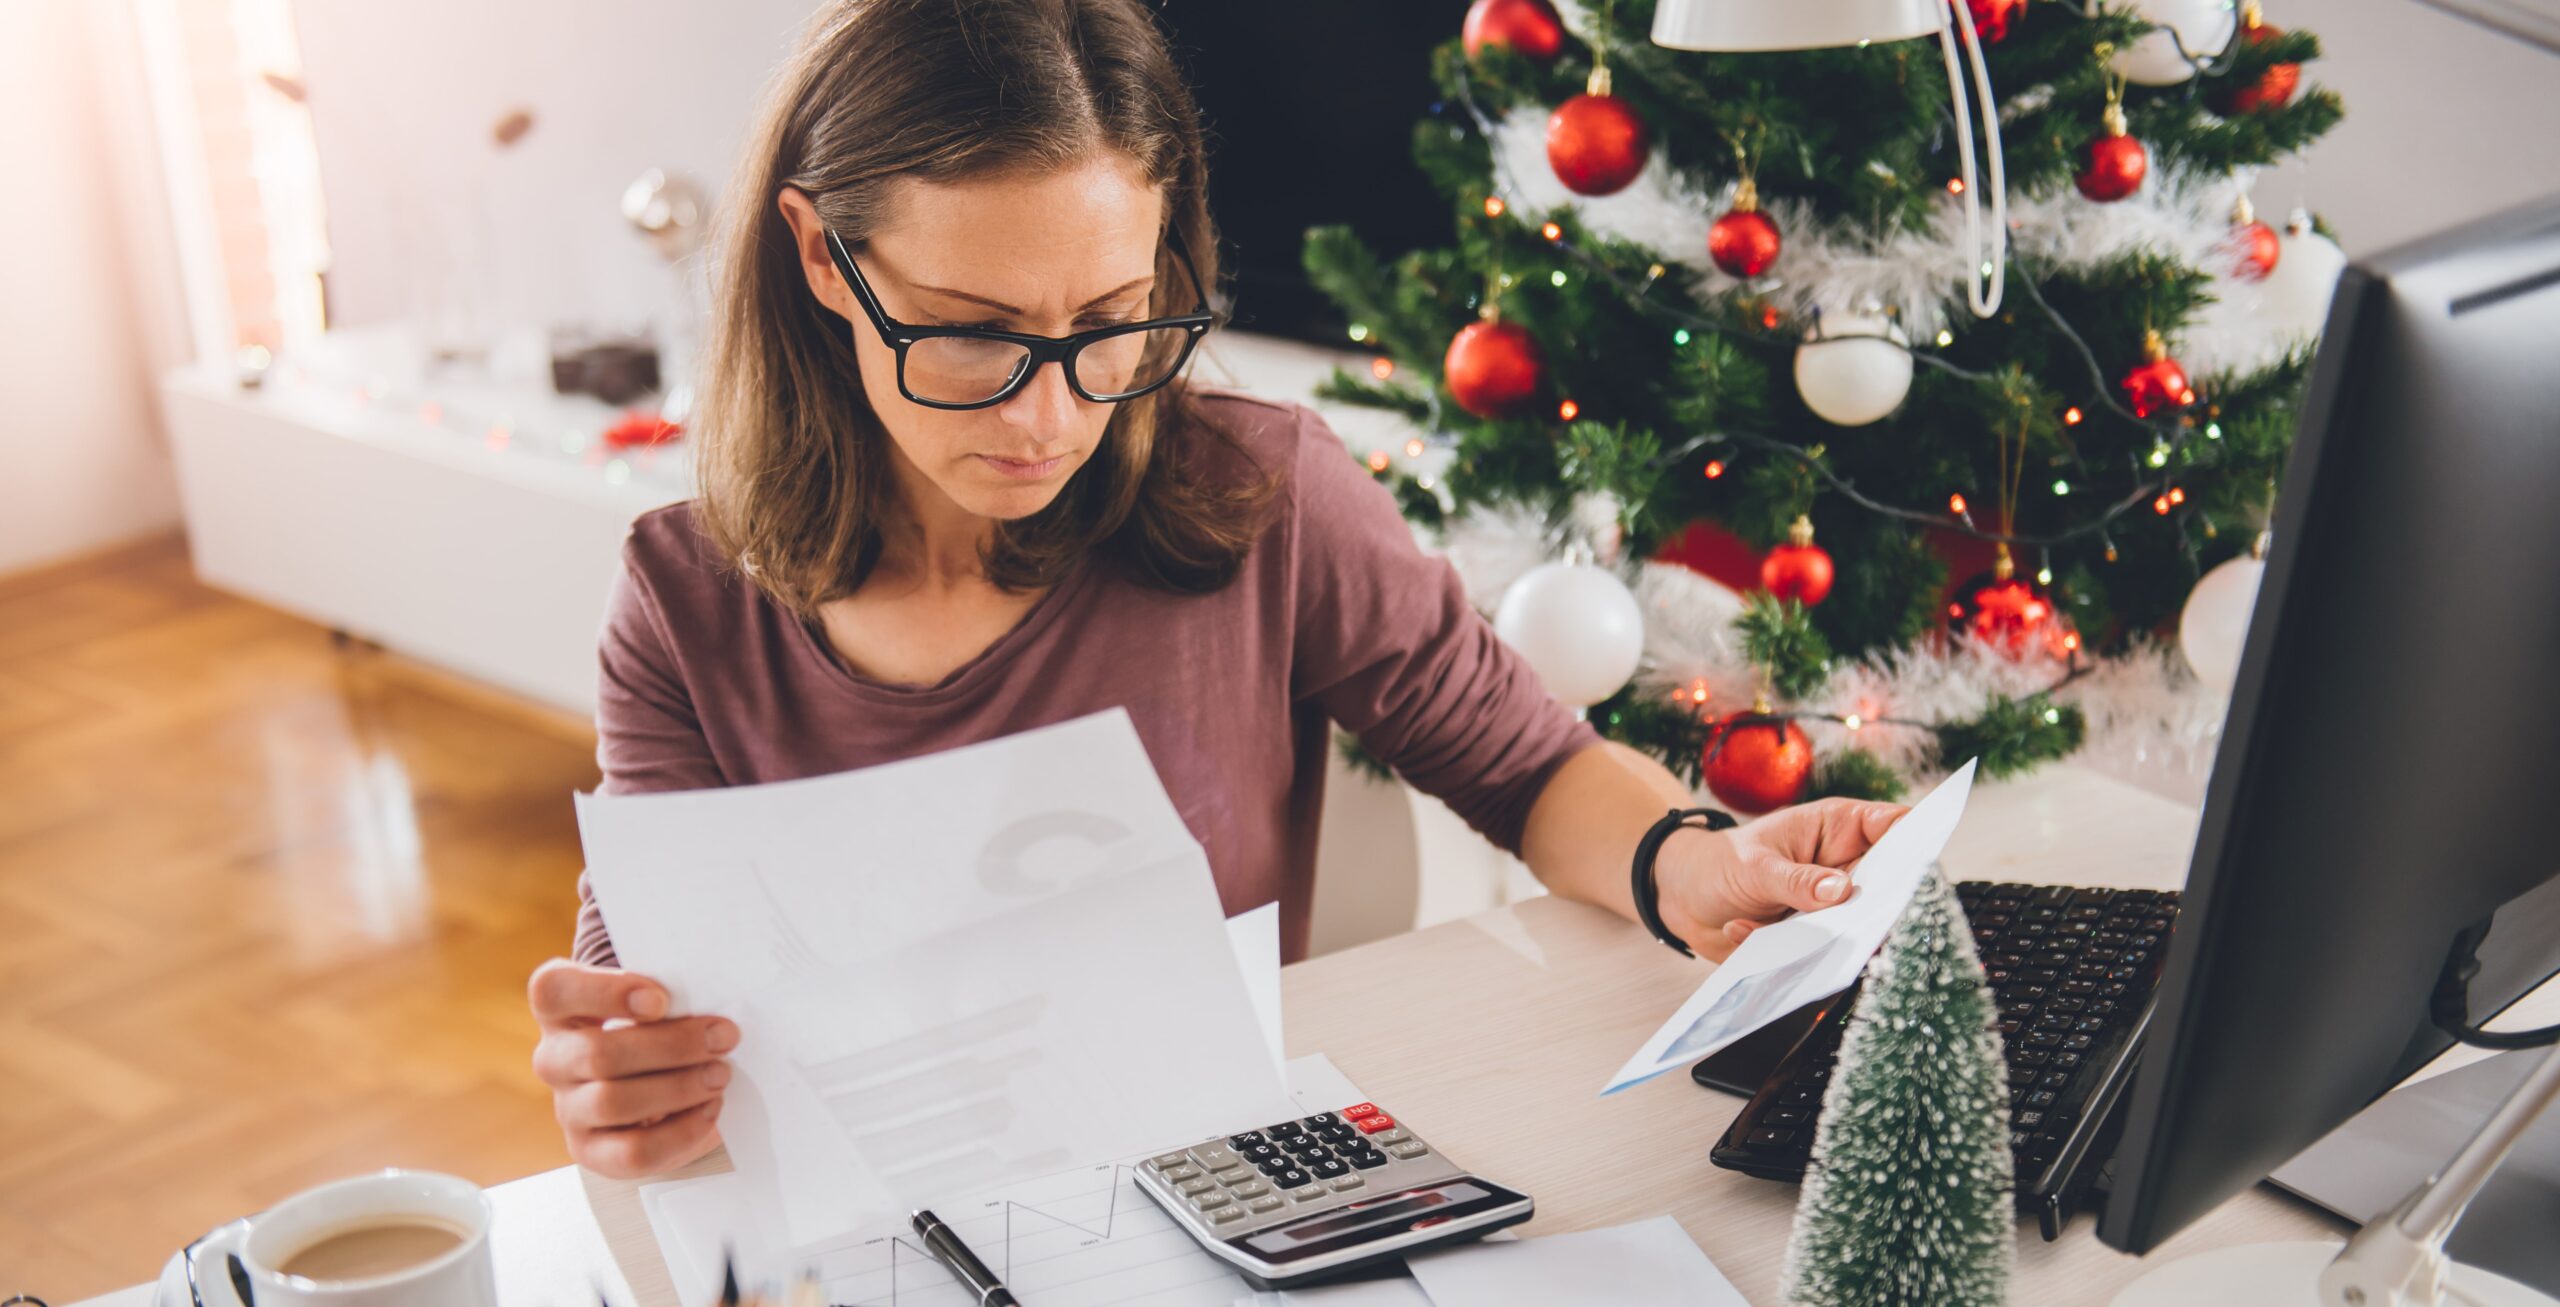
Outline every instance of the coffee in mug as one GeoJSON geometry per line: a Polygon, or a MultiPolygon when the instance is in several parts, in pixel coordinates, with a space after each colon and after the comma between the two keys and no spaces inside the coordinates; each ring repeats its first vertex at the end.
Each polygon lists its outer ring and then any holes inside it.
{"type": "Polygon", "coordinates": [[[408,1270],[451,1252],[465,1241],[469,1232],[451,1225],[426,1219],[399,1219],[360,1225],[326,1235],[281,1259],[277,1268],[286,1275],[322,1282],[370,1279],[408,1270]]]}

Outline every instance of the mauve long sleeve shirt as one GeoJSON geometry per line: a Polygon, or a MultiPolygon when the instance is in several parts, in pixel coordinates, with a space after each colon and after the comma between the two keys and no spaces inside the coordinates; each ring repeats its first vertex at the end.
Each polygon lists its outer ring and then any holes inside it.
{"type": "MultiPolygon", "coordinates": [[[[1192,596],[1147,587],[1099,557],[1078,564],[1002,637],[935,684],[888,684],[851,671],[817,629],[768,597],[711,551],[686,503],[654,510],[633,524],[601,636],[597,716],[600,792],[624,794],[741,785],[824,775],[934,752],[1123,706],[1188,828],[1203,847],[1228,914],[1279,901],[1285,958],[1305,955],[1330,727],[1337,722],[1415,786],[1438,797],[1496,845],[1516,852],[1534,798],[1569,757],[1599,738],[1545,693],[1534,672],[1471,607],[1449,562],[1421,551],[1393,502],[1317,415],[1302,406],[1205,388],[1196,392],[1201,419],[1221,425],[1281,488],[1268,525],[1230,585],[1192,596]]],[[[582,876],[574,958],[611,965],[610,929],[582,876]]]]}

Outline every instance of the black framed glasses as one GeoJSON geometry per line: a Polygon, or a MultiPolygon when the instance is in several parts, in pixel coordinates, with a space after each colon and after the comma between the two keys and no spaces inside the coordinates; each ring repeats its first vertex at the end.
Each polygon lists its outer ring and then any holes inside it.
{"type": "Polygon", "coordinates": [[[1113,403],[1134,399],[1162,386],[1177,375],[1200,340],[1215,323],[1201,280],[1177,230],[1172,235],[1173,248],[1199,299],[1191,313],[1109,326],[1056,338],[973,327],[917,325],[898,322],[886,313],[838,235],[829,230],[826,240],[837,268],[882,339],[896,354],[899,387],[907,400],[929,407],[961,411],[996,405],[1021,390],[1042,365],[1060,362],[1071,390],[1088,402],[1113,403]]]}

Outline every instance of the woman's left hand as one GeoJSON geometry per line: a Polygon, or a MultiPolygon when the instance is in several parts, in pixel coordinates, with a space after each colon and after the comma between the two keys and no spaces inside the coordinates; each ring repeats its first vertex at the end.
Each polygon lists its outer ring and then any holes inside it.
{"type": "Polygon", "coordinates": [[[1822,909],[1847,899],[1852,889],[1851,867],[1909,809],[1895,804],[1832,798],[1790,807],[1729,831],[1678,833],[1663,844],[1656,863],[1663,923],[1702,957],[1721,961],[1753,930],[1792,912],[1822,909]]]}

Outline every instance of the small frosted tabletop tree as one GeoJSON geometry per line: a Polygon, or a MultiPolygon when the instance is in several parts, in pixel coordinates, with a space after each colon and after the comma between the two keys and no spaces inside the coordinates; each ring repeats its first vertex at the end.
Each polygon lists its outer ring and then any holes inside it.
{"type": "Polygon", "coordinates": [[[1787,1300],[1802,1307],[1992,1307],[2006,1303],[2015,1239],[2006,1070],[1995,1010],[1965,917],[1950,885],[1933,870],[1867,970],[1823,1106],[1810,1171],[1801,1194],[1787,1256],[1787,1300]]]}

